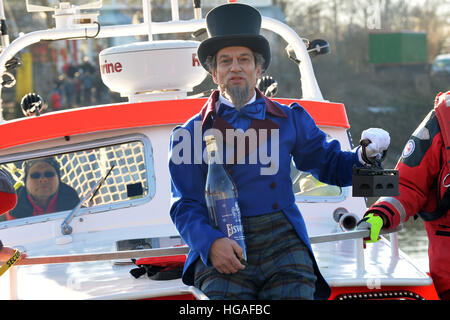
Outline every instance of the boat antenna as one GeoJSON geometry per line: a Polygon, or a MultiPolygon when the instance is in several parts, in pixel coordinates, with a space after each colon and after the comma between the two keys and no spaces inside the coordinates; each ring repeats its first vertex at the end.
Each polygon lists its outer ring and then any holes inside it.
{"type": "Polygon", "coordinates": [[[1,51],[9,45],[9,37],[7,31],[6,17],[5,16],[3,0],[0,0],[0,27],[1,47],[1,51]]]}
{"type": "Polygon", "coordinates": [[[193,0],[194,14],[195,19],[198,20],[202,18],[201,3],[201,1],[199,0],[193,0]]]}
{"type": "Polygon", "coordinates": [[[153,40],[152,27],[151,7],[151,1],[143,0],[142,0],[143,16],[144,20],[144,24],[146,24],[147,25],[148,41],[152,41],[153,40]]]}
{"type": "Polygon", "coordinates": [[[179,7],[178,0],[171,0],[171,7],[172,21],[179,21],[179,7]]]}

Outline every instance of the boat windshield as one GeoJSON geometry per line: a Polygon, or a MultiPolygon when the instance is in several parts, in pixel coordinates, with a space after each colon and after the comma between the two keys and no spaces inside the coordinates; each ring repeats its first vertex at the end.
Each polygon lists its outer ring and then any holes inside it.
{"type": "MultiPolygon", "coordinates": [[[[345,190],[340,187],[324,183],[316,179],[311,173],[298,170],[295,166],[293,162],[291,162],[291,169],[290,174],[293,185],[293,189],[295,196],[297,202],[335,202],[342,201],[346,194],[345,190]]],[[[327,141],[331,141],[333,137],[327,134],[327,141]]]]}
{"type": "Polygon", "coordinates": [[[9,173],[14,181],[18,198],[18,202],[15,208],[5,215],[1,216],[1,220],[11,220],[44,215],[73,209],[102,176],[103,178],[109,169],[114,166],[108,177],[97,191],[83,204],[83,208],[100,208],[106,204],[109,209],[122,202],[143,198],[149,194],[149,177],[153,177],[147,168],[143,141],[133,141],[125,143],[104,146],[69,152],[44,157],[24,159],[19,161],[0,164],[0,168],[9,173]]]}
{"type": "Polygon", "coordinates": [[[311,173],[299,171],[294,168],[292,173],[293,179],[293,187],[294,193],[297,199],[302,200],[301,197],[307,197],[303,200],[310,201],[313,196],[318,202],[322,198],[327,198],[331,197],[334,198],[342,196],[342,190],[340,187],[326,184],[321,182],[315,178],[311,173]]]}

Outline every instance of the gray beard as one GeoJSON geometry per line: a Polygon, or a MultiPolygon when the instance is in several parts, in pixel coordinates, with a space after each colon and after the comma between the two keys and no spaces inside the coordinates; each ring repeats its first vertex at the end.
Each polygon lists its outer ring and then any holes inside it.
{"type": "Polygon", "coordinates": [[[242,88],[238,86],[234,87],[230,87],[226,84],[225,90],[229,97],[230,97],[231,101],[237,110],[240,110],[249,100],[250,93],[250,89],[248,85],[247,85],[243,88],[242,88]]]}

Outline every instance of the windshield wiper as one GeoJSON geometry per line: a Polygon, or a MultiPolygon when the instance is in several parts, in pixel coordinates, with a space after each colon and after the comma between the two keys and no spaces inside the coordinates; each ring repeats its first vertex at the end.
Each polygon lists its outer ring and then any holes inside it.
{"type": "Polygon", "coordinates": [[[88,198],[92,199],[96,194],[100,188],[102,184],[106,179],[109,175],[115,166],[114,164],[109,170],[106,175],[99,180],[80,201],[72,210],[69,214],[65,219],[61,225],[61,231],[63,235],[68,235],[72,233],[72,228],[70,224],[72,220],[76,215],[80,209],[83,204],[85,203],[88,198]]]}

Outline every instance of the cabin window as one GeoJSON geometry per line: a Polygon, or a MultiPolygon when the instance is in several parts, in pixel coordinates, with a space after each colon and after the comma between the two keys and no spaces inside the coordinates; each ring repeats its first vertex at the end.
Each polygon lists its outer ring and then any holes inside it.
{"type": "Polygon", "coordinates": [[[303,172],[298,170],[292,166],[291,173],[293,184],[293,188],[297,201],[305,202],[340,201],[343,195],[343,191],[341,187],[331,185],[323,183],[318,180],[311,174],[307,172],[303,172]]]}
{"type": "MultiPolygon", "coordinates": [[[[291,174],[290,174],[293,184],[293,190],[295,195],[296,201],[301,202],[338,202],[343,200],[346,196],[348,188],[342,188],[338,186],[331,185],[321,182],[314,177],[311,173],[300,171],[295,167],[293,161],[291,164],[291,174]]],[[[330,135],[327,134],[327,142],[333,139],[330,135]]]]}
{"type": "Polygon", "coordinates": [[[84,148],[57,154],[57,150],[52,150],[53,154],[44,156],[32,157],[0,164],[0,167],[12,176],[18,196],[18,203],[14,209],[1,217],[2,221],[29,218],[34,219],[47,218],[63,211],[70,212],[80,201],[85,200],[79,214],[86,212],[92,213],[136,204],[140,201],[147,200],[154,195],[155,189],[153,162],[149,141],[141,140],[107,144],[94,146],[86,144],[84,148]],[[99,188],[96,187],[97,182],[107,176],[99,188]]]}

